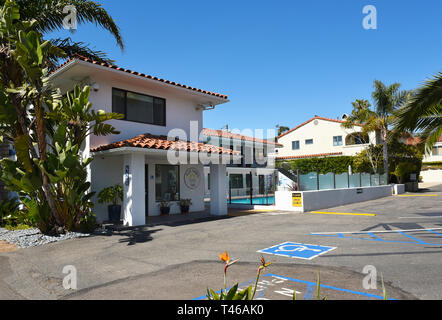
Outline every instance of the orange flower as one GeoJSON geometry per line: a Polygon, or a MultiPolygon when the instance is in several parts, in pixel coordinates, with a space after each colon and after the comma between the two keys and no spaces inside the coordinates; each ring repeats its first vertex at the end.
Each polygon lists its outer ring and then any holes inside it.
{"type": "Polygon", "coordinates": [[[270,266],[273,262],[274,261],[266,262],[263,256],[261,256],[261,266],[264,268],[268,268],[266,267],[270,266]]]}
{"type": "Polygon", "coordinates": [[[220,253],[219,255],[220,259],[227,264],[228,264],[230,260],[228,252],[227,251],[223,253],[220,253]]]}

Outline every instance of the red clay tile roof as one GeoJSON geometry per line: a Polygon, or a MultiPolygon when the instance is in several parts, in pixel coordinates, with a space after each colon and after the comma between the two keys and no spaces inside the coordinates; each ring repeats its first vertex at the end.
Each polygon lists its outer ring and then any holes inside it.
{"type": "MultiPolygon", "coordinates": [[[[409,145],[416,145],[420,143],[421,143],[421,138],[419,137],[409,137],[408,139],[407,137],[406,144],[409,145]]],[[[440,136],[437,141],[438,142],[442,142],[442,136],[440,136]]]]}
{"type": "Polygon", "coordinates": [[[142,148],[146,149],[169,150],[193,152],[198,152],[220,154],[241,155],[240,151],[234,151],[234,150],[197,142],[184,141],[164,136],[153,135],[146,133],[133,138],[117,142],[91,149],[91,152],[96,152],[119,148],[128,147],[142,148]]]}
{"type": "Polygon", "coordinates": [[[56,69],[52,73],[52,74],[67,64],[75,60],[79,60],[93,64],[102,66],[117,70],[139,76],[145,78],[158,81],[164,83],[183,88],[191,90],[197,92],[209,95],[218,97],[227,100],[229,96],[218,93],[208,91],[192,87],[178,83],[152,76],[141,73],[127,69],[118,67],[118,66],[100,62],[92,60],[78,54],[74,54],[71,59],[68,60],[62,64],[56,69]]]}
{"type": "Polygon", "coordinates": [[[334,153],[329,153],[315,154],[309,155],[291,156],[287,156],[277,157],[276,160],[286,160],[297,159],[308,158],[321,157],[334,156],[338,156],[344,154],[341,152],[338,152],[334,153]]]}
{"type": "Polygon", "coordinates": [[[214,136],[232,139],[249,141],[262,143],[265,144],[272,144],[276,146],[280,146],[282,147],[283,145],[270,140],[261,139],[243,135],[233,133],[226,131],[213,129],[203,128],[202,133],[207,136],[214,136]]]}
{"type": "MultiPolygon", "coordinates": [[[[345,123],[345,121],[334,119],[327,118],[318,116],[315,116],[309,120],[286,132],[277,137],[278,139],[292,132],[309,123],[315,120],[323,120],[340,123],[345,123]]],[[[360,124],[353,124],[356,126],[363,126],[360,124]]]]}

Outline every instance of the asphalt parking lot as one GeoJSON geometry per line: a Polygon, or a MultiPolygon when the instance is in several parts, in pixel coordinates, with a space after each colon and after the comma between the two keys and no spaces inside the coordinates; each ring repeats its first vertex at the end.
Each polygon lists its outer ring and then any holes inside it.
{"type": "Polygon", "coordinates": [[[383,294],[380,279],[382,273],[388,297],[392,299],[442,299],[442,258],[442,186],[436,186],[422,192],[401,197],[395,196],[309,213],[266,212],[215,220],[194,221],[168,225],[159,225],[49,244],[44,246],[0,254],[0,299],[203,299],[207,287],[217,290],[223,288],[223,265],[217,255],[227,250],[232,258],[240,258],[239,262],[228,269],[228,287],[238,282],[242,288],[253,283],[261,256],[274,263],[262,274],[257,293],[257,299],[291,299],[295,290],[299,299],[317,299],[316,284],[320,273],[320,296],[329,299],[383,299],[383,294]],[[74,266],[77,272],[77,290],[66,290],[63,286],[64,266],[74,266]],[[368,277],[362,271],[368,265],[376,269],[376,289],[364,288],[363,281],[368,277]]]}

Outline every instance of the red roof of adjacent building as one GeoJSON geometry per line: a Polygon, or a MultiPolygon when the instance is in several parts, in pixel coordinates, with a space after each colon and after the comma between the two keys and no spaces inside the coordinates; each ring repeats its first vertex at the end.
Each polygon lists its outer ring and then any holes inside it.
{"type": "Polygon", "coordinates": [[[270,140],[263,139],[251,137],[226,131],[213,129],[203,128],[202,133],[207,136],[213,136],[232,139],[256,142],[266,144],[272,144],[276,146],[280,146],[282,147],[283,145],[270,140]]]}
{"type": "Polygon", "coordinates": [[[341,152],[337,152],[335,153],[327,153],[317,154],[307,155],[291,156],[287,156],[277,157],[276,160],[288,160],[295,159],[310,158],[319,157],[336,156],[344,154],[341,152]]]}
{"type": "MultiPolygon", "coordinates": [[[[407,137],[406,144],[409,145],[416,145],[420,143],[421,143],[421,138],[419,137],[409,137],[408,139],[407,137]]],[[[437,142],[442,142],[442,136],[438,138],[437,142]]]]}
{"type": "Polygon", "coordinates": [[[178,87],[184,88],[189,90],[217,97],[228,100],[228,96],[222,94],[196,88],[185,85],[167,80],[156,77],[142,73],[123,68],[113,65],[93,60],[77,54],[74,54],[71,59],[68,60],[62,64],[56,69],[52,73],[52,74],[56,72],[64,66],[73,61],[76,60],[87,62],[92,64],[106,67],[138,76],[149,79],[154,80],[171,85],[178,87]]]}
{"type": "MultiPolygon", "coordinates": [[[[332,119],[318,116],[316,116],[288,131],[284,133],[277,137],[278,139],[292,132],[309,123],[315,120],[322,120],[334,122],[341,123],[341,124],[346,122],[341,120],[336,119],[332,119]]],[[[363,126],[360,124],[353,124],[356,126],[363,126]]]]}
{"type": "Polygon", "coordinates": [[[159,136],[146,133],[133,138],[97,147],[91,149],[91,152],[95,152],[126,147],[131,147],[147,149],[166,150],[184,151],[191,152],[198,152],[219,154],[240,155],[240,152],[225,148],[203,143],[179,140],[175,138],[171,138],[166,136],[159,136]]]}

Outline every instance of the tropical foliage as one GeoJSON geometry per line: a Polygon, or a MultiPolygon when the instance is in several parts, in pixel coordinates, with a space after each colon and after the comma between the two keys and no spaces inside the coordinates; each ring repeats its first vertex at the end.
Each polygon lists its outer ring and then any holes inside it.
{"type": "MultiPolygon", "coordinates": [[[[393,180],[397,180],[396,178],[398,171],[395,171],[400,163],[402,167],[406,162],[409,167],[414,167],[413,173],[419,174],[422,166],[423,152],[422,148],[418,146],[408,145],[402,143],[396,138],[392,138],[388,143],[388,171],[393,176],[393,180]]],[[[371,145],[353,157],[353,171],[358,172],[385,173],[383,166],[383,145],[371,145]]]]}
{"type": "Polygon", "coordinates": [[[383,164],[384,172],[388,172],[389,168],[388,163],[388,142],[392,136],[393,130],[392,126],[395,120],[395,113],[409,98],[411,93],[407,91],[401,91],[399,82],[391,85],[387,86],[380,81],[375,80],[373,85],[374,89],[372,94],[372,98],[374,105],[372,109],[368,100],[356,100],[353,104],[353,110],[351,114],[343,125],[343,127],[352,128],[355,123],[362,125],[362,134],[366,135],[372,132],[380,135],[383,151],[383,164]]]}
{"type": "Polygon", "coordinates": [[[1,177],[9,190],[16,191],[28,214],[32,223],[46,233],[58,233],[81,229],[84,223],[91,225],[93,221],[90,198],[94,195],[88,192],[90,184],[87,180],[87,167],[93,158],[82,156],[81,146],[89,134],[103,135],[118,133],[115,129],[104,122],[111,119],[120,119],[121,115],[94,111],[88,99],[90,91],[88,87],[81,88],[77,86],[72,92],[63,97],[50,83],[48,67],[52,58],[66,56],[64,52],[50,41],[43,41],[40,31],[42,27],[37,20],[27,20],[21,19],[19,6],[13,1],[5,1],[0,11],[0,110],[0,136],[6,137],[16,150],[17,160],[3,159],[1,163],[1,177]]]}
{"type": "Polygon", "coordinates": [[[433,145],[439,140],[442,135],[442,73],[439,73],[431,79],[427,81],[423,86],[418,89],[408,103],[402,108],[398,110],[397,117],[396,128],[403,131],[407,130],[411,132],[417,132],[425,144],[427,151],[430,151],[433,145]]]}
{"type": "Polygon", "coordinates": [[[291,168],[291,170],[295,172],[299,170],[299,173],[305,174],[311,172],[317,172],[321,174],[324,174],[329,172],[333,172],[338,174],[343,173],[348,171],[348,167],[353,165],[353,157],[349,156],[338,156],[334,157],[314,158],[299,159],[287,161],[291,168]]]}
{"type": "Polygon", "coordinates": [[[228,290],[227,289],[227,271],[229,267],[236,263],[240,259],[232,260],[230,258],[228,252],[224,252],[219,254],[220,259],[224,262],[224,288],[217,293],[213,290],[207,288],[206,296],[208,300],[253,300],[256,294],[256,289],[258,285],[259,279],[262,271],[270,266],[274,262],[266,262],[262,256],[261,263],[258,268],[254,287],[251,285],[246,288],[242,290],[239,289],[239,284],[237,283],[228,290]]]}
{"type": "Polygon", "coordinates": [[[19,202],[14,198],[15,199],[4,200],[0,200],[0,227],[4,226],[6,223],[13,219],[18,215],[19,211],[19,202]]]}
{"type": "MultiPolygon", "coordinates": [[[[18,11],[22,21],[33,21],[34,24],[33,29],[40,34],[45,34],[63,29],[63,22],[67,15],[65,9],[68,6],[75,7],[77,22],[78,25],[87,23],[91,23],[102,28],[111,34],[120,48],[124,50],[124,44],[120,30],[113,19],[101,4],[88,0],[16,0],[18,11]]],[[[86,43],[73,41],[69,36],[65,38],[47,39],[53,47],[58,48],[58,52],[63,52],[68,56],[78,54],[97,61],[109,63],[114,61],[109,59],[104,52],[90,49],[86,43]]],[[[57,66],[58,59],[60,58],[58,54],[50,54],[45,62],[46,66],[51,70],[57,66]]],[[[0,6],[3,6],[11,0],[0,0],[0,6]]]]}
{"type": "Polygon", "coordinates": [[[114,186],[107,187],[100,191],[98,195],[98,202],[101,203],[106,203],[114,205],[118,205],[122,200],[123,202],[123,189],[121,185],[117,184],[114,186]]]}

